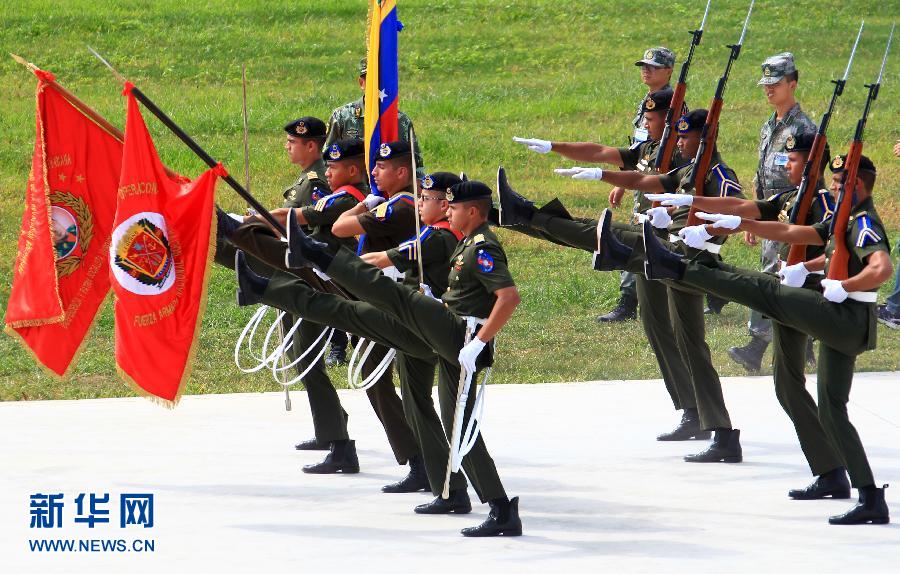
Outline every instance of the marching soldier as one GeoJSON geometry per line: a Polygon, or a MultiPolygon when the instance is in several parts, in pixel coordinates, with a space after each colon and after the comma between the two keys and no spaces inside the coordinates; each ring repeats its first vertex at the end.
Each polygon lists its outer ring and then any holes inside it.
{"type": "MultiPolygon", "coordinates": [[[[795,97],[799,76],[792,53],[784,52],[766,59],[762,64],[762,76],[758,83],[762,88],[767,101],[775,110],[761,128],[758,150],[759,161],[754,180],[754,186],[757,199],[764,200],[775,194],[787,191],[793,187],[789,179],[787,170],[788,152],[786,145],[788,138],[816,132],[816,125],[801,109],[795,97]]],[[[748,325],[751,339],[745,346],[728,348],[728,353],[731,358],[752,373],[760,369],[763,356],[772,339],[772,325],[770,321],[751,309],[748,325]]],[[[780,248],[777,242],[764,239],[761,243],[761,268],[763,272],[776,273],[778,264],[777,254],[780,248]]],[[[745,240],[751,245],[757,245],[757,239],[751,234],[745,234],[745,240]]],[[[813,362],[812,352],[810,347],[809,355],[813,362]]]]}
{"type": "MultiPolygon", "coordinates": [[[[877,331],[875,313],[877,290],[893,273],[885,230],[875,209],[872,194],[877,171],[869,158],[861,156],[856,181],[846,183],[846,192],[855,198],[845,236],[835,238],[830,232],[830,220],[806,227],[773,221],[748,220],[735,215],[714,215],[707,217],[716,227],[748,231],[758,236],[786,243],[825,246],[825,255],[801,264],[807,274],[822,270],[827,275],[836,243],[843,242],[849,250],[847,280],[821,279],[818,290],[783,286],[775,276],[742,270],[722,263],[712,264],[688,261],[666,249],[651,235],[645,233],[646,273],[652,279],[674,279],[744,305],[820,341],[817,379],[819,419],[846,463],[852,485],[859,490],[859,502],[846,513],[829,519],[830,524],[884,524],[890,521],[883,488],[877,487],[859,435],[848,418],[847,407],[856,357],[861,353],[875,348],[877,331]]],[[[832,163],[832,189],[840,187],[843,176],[845,156],[837,156],[832,163]]]]}

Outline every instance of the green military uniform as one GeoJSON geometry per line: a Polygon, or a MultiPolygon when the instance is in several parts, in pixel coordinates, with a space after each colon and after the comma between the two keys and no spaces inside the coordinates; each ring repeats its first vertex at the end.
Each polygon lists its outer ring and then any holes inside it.
{"type": "MultiPolygon", "coordinates": [[[[864,299],[866,295],[854,294],[840,304],[831,302],[815,289],[785,287],[773,276],[740,269],[724,264],[709,266],[689,261],[684,272],[684,282],[754,309],[775,321],[807,334],[820,341],[818,368],[818,413],[822,425],[843,459],[854,487],[859,488],[874,485],[874,478],[858,434],[848,418],[847,409],[856,356],[876,346],[876,323],[874,297],[869,295],[871,302],[858,300],[853,297],[864,299]]],[[[844,242],[850,253],[849,276],[853,277],[865,269],[867,256],[879,251],[890,252],[884,229],[870,196],[853,207],[846,235],[838,239],[844,242]]],[[[826,275],[836,238],[829,236],[829,221],[812,226],[826,243],[826,275]]]]}
{"type": "Polygon", "coordinates": [[[303,169],[296,182],[284,190],[283,195],[284,201],[282,207],[299,208],[306,206],[314,206],[318,201],[331,193],[331,189],[325,177],[326,162],[320,158],[311,165],[303,169]]]}
{"type": "MultiPolygon", "coordinates": [[[[801,448],[808,462],[811,472],[817,476],[843,466],[843,462],[819,420],[816,403],[806,389],[804,369],[806,361],[808,334],[775,321],[773,325],[773,376],[776,395],[781,405],[793,423],[801,448]]],[[[760,220],[788,222],[798,197],[798,189],[776,193],[765,200],[757,200],[756,204],[760,212],[760,220]]],[[[805,221],[797,223],[808,225],[828,220],[833,215],[833,203],[827,190],[821,189],[816,192],[805,221]]],[[[815,259],[825,251],[823,246],[806,246],[806,260],[815,259]]],[[[790,244],[781,244],[779,255],[780,261],[787,261],[790,244]]],[[[817,286],[817,278],[813,277],[805,287],[810,288],[817,286]]]]}

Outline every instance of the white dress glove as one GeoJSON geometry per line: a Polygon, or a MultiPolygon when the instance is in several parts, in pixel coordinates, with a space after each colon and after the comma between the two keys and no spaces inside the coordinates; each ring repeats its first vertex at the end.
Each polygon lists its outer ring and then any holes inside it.
{"type": "Polygon", "coordinates": [[[229,212],[227,215],[231,218],[240,223],[243,223],[245,219],[245,216],[229,212]]]}
{"type": "Polygon", "coordinates": [[[713,237],[708,232],[705,225],[687,226],[680,230],[678,234],[687,246],[697,249],[704,249],[707,241],[713,237]]]}
{"type": "Polygon", "coordinates": [[[532,151],[543,154],[549,153],[552,149],[552,142],[547,140],[512,137],[514,142],[527,146],[532,151]]]}
{"type": "Polygon", "coordinates": [[[573,179],[582,180],[602,180],[603,169],[599,168],[576,167],[578,166],[570,168],[562,168],[554,169],[555,173],[565,176],[569,176],[573,179]]]}
{"type": "Polygon", "coordinates": [[[476,371],[476,359],[484,348],[486,343],[481,341],[476,335],[470,342],[461,349],[458,358],[460,365],[469,373],[474,375],[476,371]]]}
{"type": "Polygon", "coordinates": [[[420,283],[420,292],[424,295],[428,297],[434,299],[438,299],[434,295],[430,286],[424,283],[420,283]]]}
{"type": "Polygon", "coordinates": [[[652,193],[644,194],[645,198],[652,202],[659,202],[661,206],[672,207],[692,206],[694,195],[673,193],[662,193],[656,194],[652,193]]]}
{"type": "Polygon", "coordinates": [[[711,221],[714,228],[722,228],[731,230],[735,230],[740,226],[742,219],[740,216],[734,215],[712,214],[697,212],[697,217],[704,220],[711,221]]]}
{"type": "Polygon", "coordinates": [[[661,229],[667,229],[672,222],[672,219],[666,207],[655,207],[647,210],[646,213],[652,226],[661,229]]]}
{"type": "Polygon", "coordinates": [[[841,303],[847,299],[849,293],[843,288],[841,280],[823,279],[821,284],[823,288],[823,296],[829,301],[837,303],[841,303]]]}
{"type": "Polygon", "coordinates": [[[792,265],[787,265],[784,261],[778,273],[783,285],[793,287],[802,287],[806,279],[809,274],[809,270],[805,266],[803,262],[792,265]]]}
{"type": "Polygon", "coordinates": [[[367,209],[370,210],[374,209],[377,206],[387,200],[386,198],[373,194],[369,194],[364,200],[363,202],[367,209]]]}

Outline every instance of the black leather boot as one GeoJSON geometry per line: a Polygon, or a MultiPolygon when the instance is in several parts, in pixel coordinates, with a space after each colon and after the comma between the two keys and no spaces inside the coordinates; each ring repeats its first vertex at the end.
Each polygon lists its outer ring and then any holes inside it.
{"type": "Polygon", "coordinates": [[[604,209],[598,222],[597,229],[597,249],[593,255],[593,269],[597,271],[603,271],[624,270],[627,263],[632,253],[632,249],[617,239],[611,232],[612,212],[608,209],[604,209]]]}
{"type": "Polygon", "coordinates": [[[638,304],[636,296],[629,294],[622,294],[615,307],[609,312],[603,315],[597,316],[597,321],[601,323],[618,322],[637,319],[637,308],[638,304]]]}
{"type": "Polygon", "coordinates": [[[493,501],[489,502],[491,509],[488,518],[481,525],[462,529],[461,534],[467,537],[514,536],[522,536],[522,524],[518,512],[518,496],[508,501],[493,501]]]}
{"type": "Polygon", "coordinates": [[[260,302],[269,284],[269,279],[256,274],[250,267],[246,261],[246,257],[243,251],[237,250],[235,256],[235,271],[238,285],[237,294],[237,305],[244,306],[254,305],[260,302]]]}
{"type": "Polygon", "coordinates": [[[796,500],[812,500],[823,499],[829,497],[836,499],[845,499],[850,498],[851,485],[846,475],[845,469],[841,467],[824,473],[816,478],[810,485],[803,489],[793,489],[789,491],[789,497],[796,500]]]}
{"type": "Polygon", "coordinates": [[[285,266],[291,269],[315,267],[324,272],[334,258],[327,250],[328,244],[318,241],[306,235],[297,220],[293,208],[287,213],[287,239],[289,247],[285,254],[285,266]]]}
{"type": "Polygon", "coordinates": [[[713,444],[704,451],[697,454],[684,456],[685,462],[708,463],[716,462],[737,463],[742,462],[742,450],[739,441],[740,430],[736,429],[716,429],[713,444]]]}
{"type": "Polygon", "coordinates": [[[504,167],[499,167],[497,177],[497,187],[499,199],[498,222],[500,226],[522,225],[529,226],[535,211],[534,203],[516,192],[509,185],[504,167]]]}
{"type": "Polygon", "coordinates": [[[701,427],[698,413],[696,408],[688,408],[684,410],[680,423],[671,431],[657,436],[657,441],[674,441],[697,440],[708,440],[712,432],[703,430],[701,427]]]}
{"type": "Polygon", "coordinates": [[[295,445],[295,449],[303,451],[322,450],[330,450],[330,443],[326,441],[320,442],[317,439],[313,438],[301,442],[295,445]]]}
{"type": "Polygon", "coordinates": [[[448,499],[444,500],[441,496],[437,496],[434,500],[428,503],[419,505],[414,508],[414,512],[418,514],[447,514],[451,513],[462,514],[470,513],[472,508],[470,500],[466,489],[450,490],[448,499]]]}
{"type": "Polygon", "coordinates": [[[409,473],[400,481],[383,486],[381,490],[385,493],[407,493],[425,491],[429,491],[430,488],[424,463],[420,455],[417,454],[409,459],[409,473]]]}
{"type": "Polygon", "coordinates": [[[760,370],[763,356],[770,342],[754,334],[748,344],[742,347],[730,347],[727,352],[729,356],[736,362],[742,366],[749,372],[754,373],[760,370]]]}
{"type": "Polygon", "coordinates": [[[303,473],[318,474],[332,474],[336,473],[353,474],[359,472],[359,463],[355,446],[355,441],[351,440],[343,440],[331,442],[331,449],[329,453],[322,462],[310,465],[305,465],[302,469],[303,473]]]}
{"type": "Polygon", "coordinates": [[[885,484],[882,488],[877,488],[873,485],[865,487],[859,489],[859,502],[847,512],[841,515],[828,518],[831,525],[877,524],[889,524],[889,510],[885,500],[885,489],[889,486],[885,484]]]}
{"type": "Polygon", "coordinates": [[[681,280],[684,275],[686,267],[681,255],[673,252],[660,243],[655,234],[649,220],[644,220],[642,227],[642,232],[645,250],[644,273],[648,280],[668,279],[681,280]]]}

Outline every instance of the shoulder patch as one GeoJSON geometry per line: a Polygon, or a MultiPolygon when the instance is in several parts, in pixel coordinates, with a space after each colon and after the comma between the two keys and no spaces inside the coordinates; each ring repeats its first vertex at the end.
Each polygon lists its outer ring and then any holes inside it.
{"type": "Polygon", "coordinates": [[[478,234],[474,236],[473,240],[473,244],[477,245],[485,242],[485,236],[482,234],[478,234]]]}
{"type": "Polygon", "coordinates": [[[883,238],[873,229],[871,218],[864,212],[857,216],[857,228],[859,232],[858,238],[856,243],[856,247],[861,248],[881,242],[883,238]]]}
{"type": "Polygon", "coordinates": [[[485,273],[489,273],[493,271],[494,267],[494,259],[489,253],[482,249],[479,249],[477,253],[476,263],[480,271],[485,273]]]}

